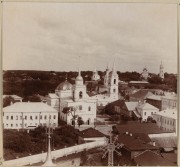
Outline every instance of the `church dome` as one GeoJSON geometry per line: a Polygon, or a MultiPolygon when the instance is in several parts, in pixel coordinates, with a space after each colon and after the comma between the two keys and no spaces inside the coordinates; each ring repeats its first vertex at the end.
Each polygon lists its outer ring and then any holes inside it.
{"type": "Polygon", "coordinates": [[[61,83],[57,86],[56,90],[72,90],[72,84],[70,83],[66,80],[67,81],[65,81],[61,83]]]}
{"type": "Polygon", "coordinates": [[[76,81],[83,81],[83,80],[82,76],[78,75],[76,78],[76,81]]]}

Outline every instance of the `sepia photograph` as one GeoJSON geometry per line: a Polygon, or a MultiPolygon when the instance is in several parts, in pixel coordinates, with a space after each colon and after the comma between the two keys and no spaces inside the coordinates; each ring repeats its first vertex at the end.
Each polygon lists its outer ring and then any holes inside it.
{"type": "Polygon", "coordinates": [[[157,2],[85,2],[31,1],[1,1],[1,34],[2,86],[1,97],[2,101],[1,114],[1,146],[0,165],[7,166],[178,166],[178,128],[179,122],[178,115],[178,84],[179,24],[178,12],[179,4],[175,2],[157,2]]]}

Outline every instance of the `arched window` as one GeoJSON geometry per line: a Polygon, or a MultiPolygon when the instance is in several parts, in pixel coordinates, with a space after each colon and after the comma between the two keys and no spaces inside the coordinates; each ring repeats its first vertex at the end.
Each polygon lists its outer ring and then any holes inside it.
{"type": "Polygon", "coordinates": [[[89,111],[91,111],[91,107],[89,105],[88,110],[89,111]]]}
{"type": "Polygon", "coordinates": [[[116,91],[116,89],[113,89],[114,94],[116,91]]]}
{"type": "Polygon", "coordinates": [[[116,84],[116,79],[114,79],[114,84],[116,84]]]}
{"type": "Polygon", "coordinates": [[[79,98],[82,99],[83,95],[82,91],[80,91],[79,94],[79,98]]]}

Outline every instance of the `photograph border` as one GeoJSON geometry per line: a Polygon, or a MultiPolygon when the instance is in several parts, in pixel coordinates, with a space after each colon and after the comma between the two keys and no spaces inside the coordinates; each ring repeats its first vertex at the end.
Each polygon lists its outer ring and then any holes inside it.
{"type": "MultiPolygon", "coordinates": [[[[179,102],[179,92],[180,88],[179,77],[180,71],[179,64],[180,64],[179,60],[180,46],[179,42],[180,34],[180,28],[179,30],[180,24],[180,1],[176,0],[1,0],[0,13],[0,39],[1,37],[0,44],[0,62],[1,66],[0,71],[0,93],[1,97],[0,106],[1,110],[0,115],[0,166],[3,166],[3,160],[4,162],[3,155],[3,117],[3,110],[2,112],[3,104],[3,97],[2,99],[3,91],[3,61],[2,52],[3,46],[2,48],[3,38],[2,40],[3,32],[3,3],[6,2],[10,3],[13,2],[24,2],[31,3],[29,2],[36,3],[80,3],[153,3],[172,4],[177,4],[177,50],[177,74],[178,78],[177,79],[177,87],[178,107],[178,111],[179,111],[180,107],[179,102]]],[[[179,155],[179,145],[180,147],[179,138],[179,132],[178,134],[178,157],[177,164],[179,165],[180,158],[179,155]]],[[[179,112],[178,113],[178,132],[179,130],[179,122],[180,116],[179,112]]]]}

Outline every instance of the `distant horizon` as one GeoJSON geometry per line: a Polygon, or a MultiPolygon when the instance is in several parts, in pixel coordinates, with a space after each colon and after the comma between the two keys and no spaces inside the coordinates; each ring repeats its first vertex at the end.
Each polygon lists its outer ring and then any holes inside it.
{"type": "MultiPolygon", "coordinates": [[[[32,71],[47,72],[68,72],[66,73],[71,72],[77,72],[78,74],[78,69],[77,71],[73,70],[75,71],[63,71],[49,70],[24,70],[20,69],[22,70],[3,70],[3,72],[6,71],[32,71]]],[[[130,72],[136,72],[140,74],[143,72],[141,71],[142,72],[134,71],[121,71],[117,70],[115,71],[123,73],[130,72]]],[[[81,72],[89,72],[87,71],[93,72],[93,70],[81,70],[81,72]]],[[[164,72],[165,73],[177,75],[178,73],[164,72]]],[[[150,74],[154,74],[158,75],[159,73],[150,72],[148,71],[150,74]]],[[[105,72],[105,70],[96,70],[99,72],[105,72]]]]}

